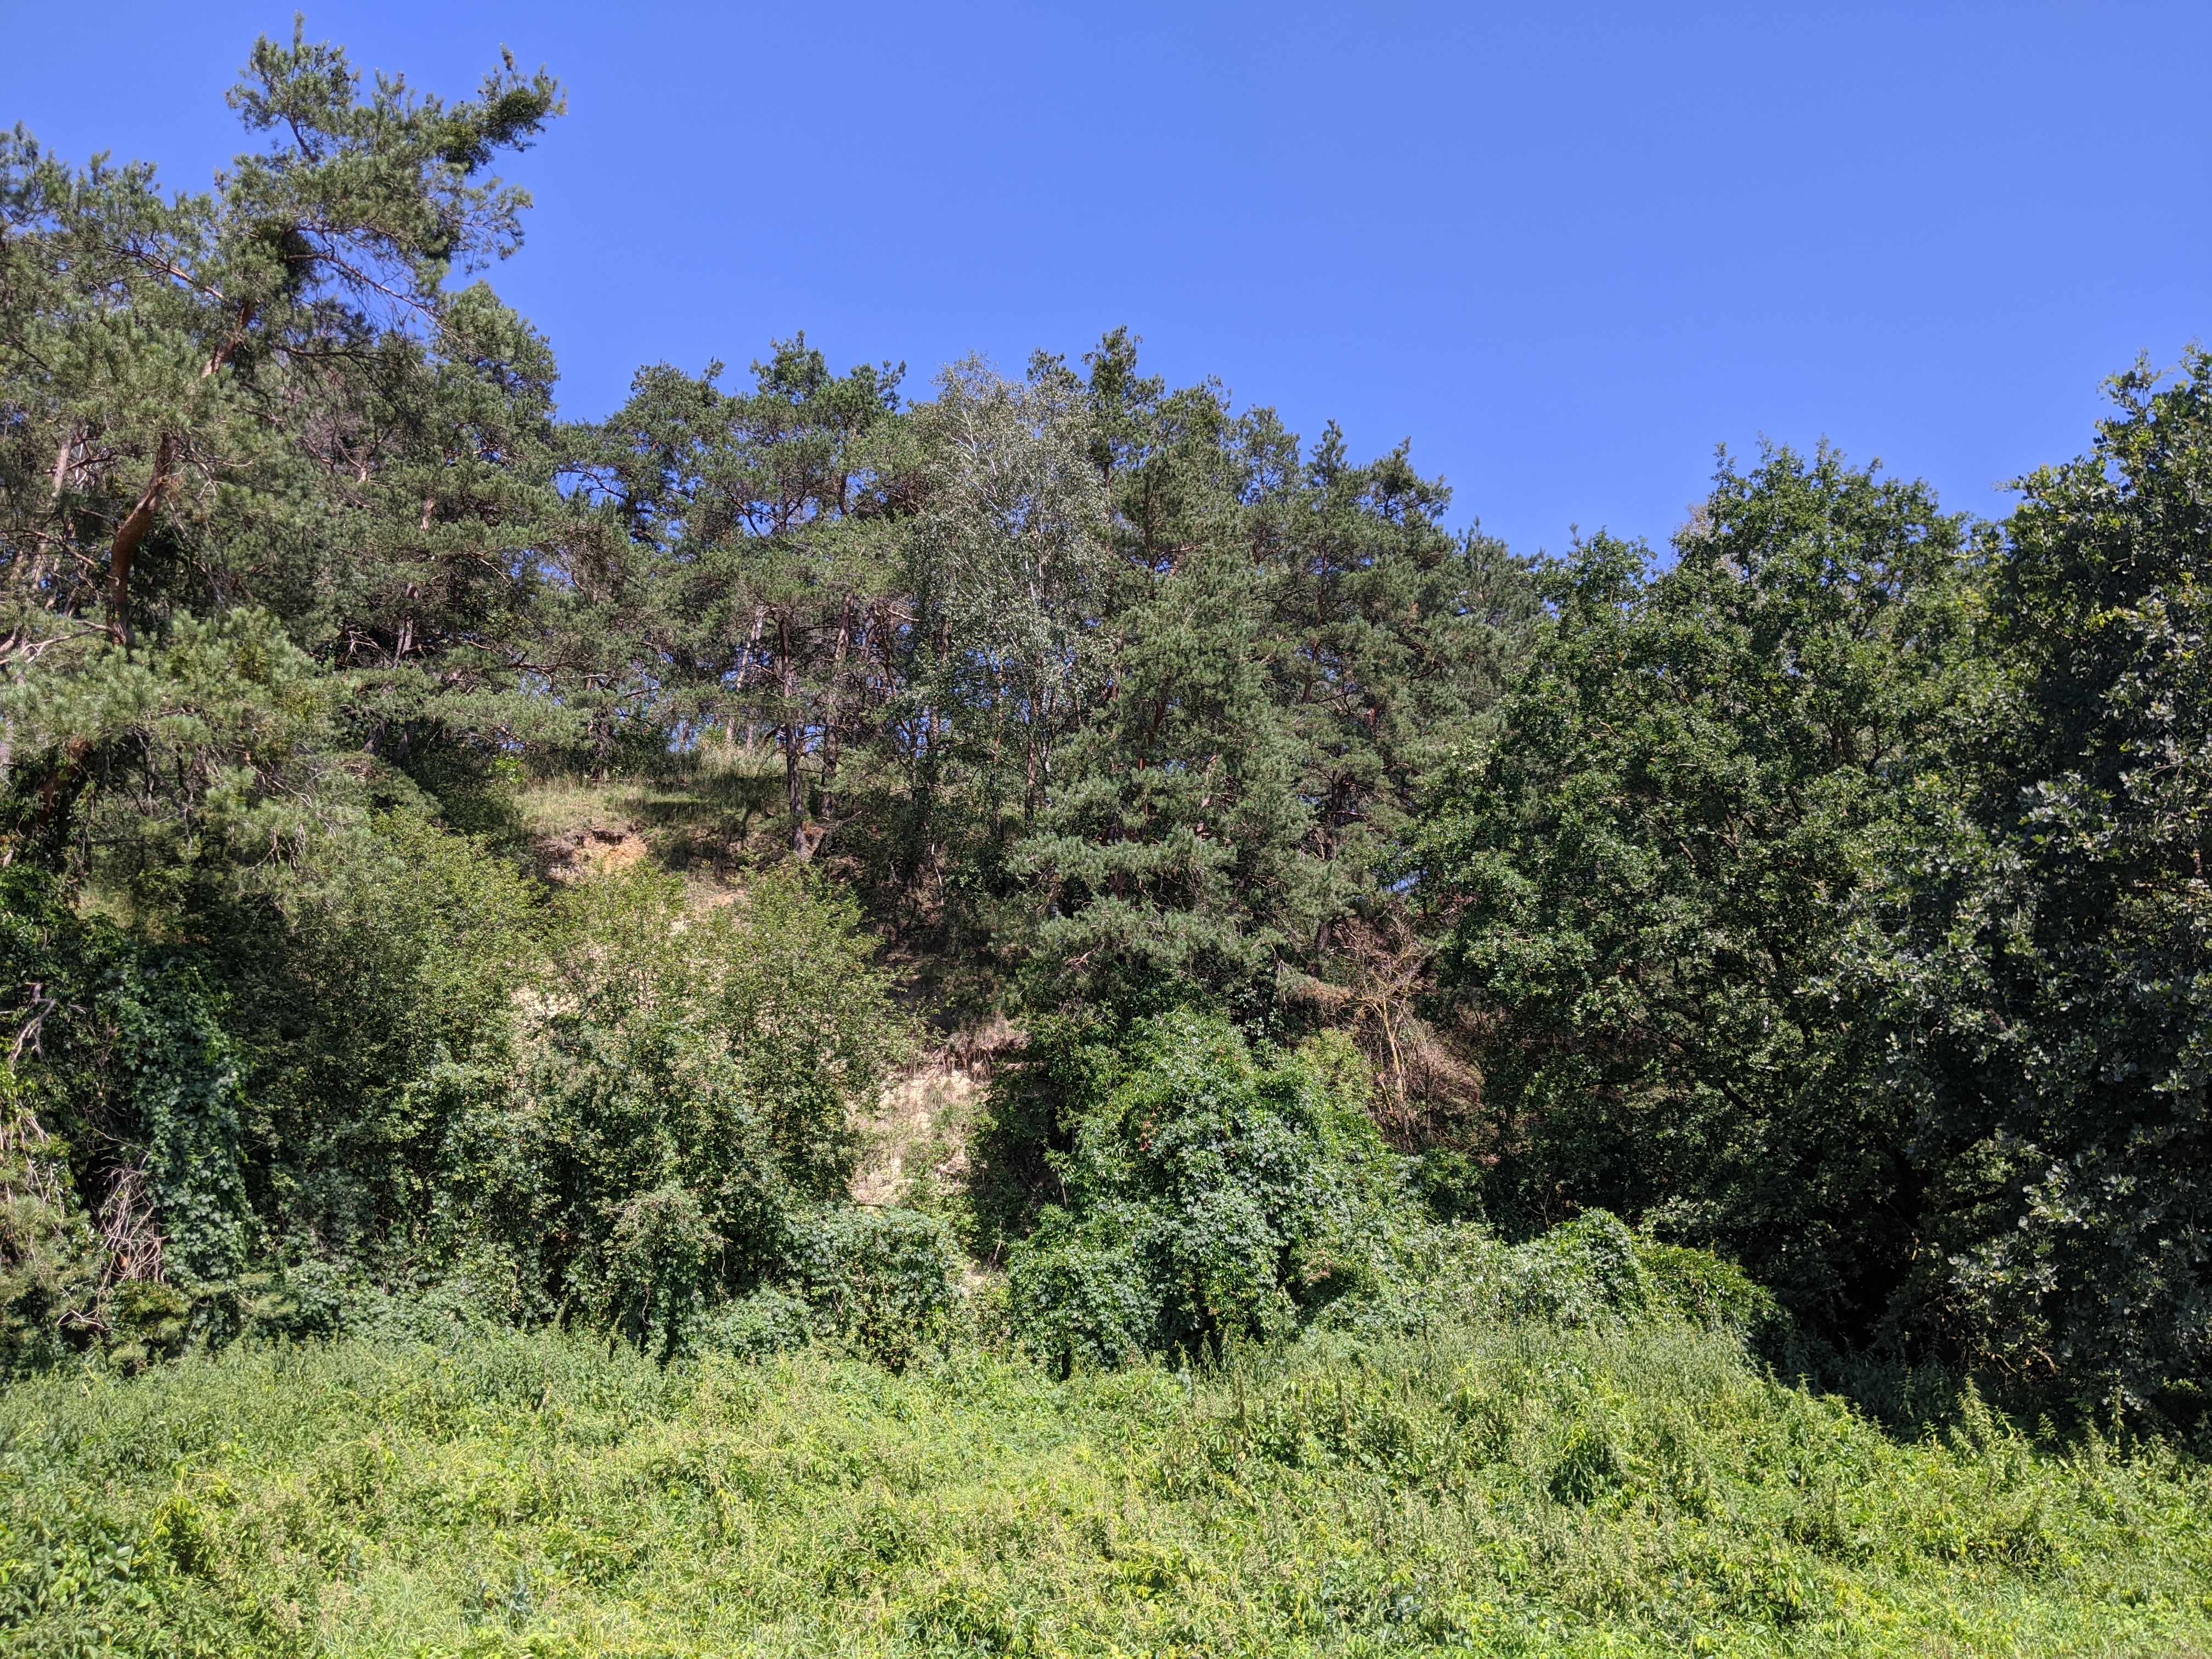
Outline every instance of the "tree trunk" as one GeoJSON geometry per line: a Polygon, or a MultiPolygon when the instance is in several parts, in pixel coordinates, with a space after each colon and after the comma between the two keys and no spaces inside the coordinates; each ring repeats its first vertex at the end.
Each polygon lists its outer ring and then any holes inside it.
{"type": "MultiPolygon", "coordinates": [[[[746,683],[757,664],[766,611],[765,605],[756,605],[749,641],[738,664],[732,691],[732,701],[742,702],[746,683]]],[[[749,715],[745,722],[744,752],[750,758],[755,744],[755,726],[749,715]]],[[[738,740],[738,717],[733,710],[726,722],[729,744],[734,748],[738,740]]]]}
{"type": "Polygon", "coordinates": [[[612,746],[612,732],[610,714],[604,705],[592,710],[588,729],[592,757],[592,780],[596,782],[605,781],[610,770],[612,746]]]}
{"type": "Polygon", "coordinates": [[[107,626],[112,640],[127,649],[136,642],[130,614],[129,583],[137,552],[154,524],[160,501],[173,483],[177,443],[173,435],[165,434],[158,443],[153,475],[135,506],[119,525],[111,544],[107,591],[107,626]]]}
{"type": "MultiPolygon", "coordinates": [[[[181,440],[178,434],[167,431],[158,441],[152,477],[137,503],[118,526],[111,545],[107,594],[108,629],[115,642],[128,649],[135,641],[130,611],[129,583],[137,552],[154,524],[160,502],[173,483],[181,440]]],[[[198,379],[205,382],[231,362],[254,317],[255,307],[249,301],[241,303],[235,323],[200,370],[198,379]]],[[[66,447],[55,475],[57,496],[66,477],[66,447]]]]}
{"type": "Polygon", "coordinates": [[[853,605],[849,599],[841,603],[840,619],[831,671],[825,695],[823,744],[821,818],[826,822],[835,818],[835,791],[839,757],[839,726],[842,706],[841,694],[852,629],[853,605]]]}
{"type": "Polygon", "coordinates": [[[802,766],[805,734],[803,707],[800,702],[798,669],[793,652],[791,622],[787,615],[778,618],[777,641],[779,689],[785,705],[778,733],[786,763],[787,809],[791,821],[792,852],[803,862],[811,856],[812,848],[806,836],[807,829],[802,766]]]}

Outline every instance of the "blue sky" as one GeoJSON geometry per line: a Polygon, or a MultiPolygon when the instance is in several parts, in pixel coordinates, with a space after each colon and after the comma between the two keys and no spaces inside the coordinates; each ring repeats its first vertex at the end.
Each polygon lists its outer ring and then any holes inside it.
{"type": "MultiPolygon", "coordinates": [[[[976,349],[1014,369],[1036,346],[1074,355],[1119,322],[1144,336],[1148,363],[1179,383],[1212,374],[1310,436],[1334,416],[1362,454],[1412,438],[1416,463],[1452,483],[1457,522],[1480,521],[1524,550],[1565,546],[1570,524],[1662,540],[1705,487],[1715,445],[1819,440],[1932,480],[1950,505],[2000,513],[2002,479],[2086,447],[2103,377],[2144,351],[2166,362],[2212,326],[2212,5],[1911,4],[787,5],[388,1],[312,6],[308,30],[438,91],[467,92],[503,44],[567,82],[572,113],[509,171],[537,194],[526,250],[491,277],[554,340],[568,414],[606,413],[642,361],[745,362],[799,327],[836,361],[905,359],[917,390],[938,364],[976,349]]],[[[0,120],[21,119],[53,149],[156,160],[173,184],[200,184],[241,142],[221,95],[257,33],[289,33],[289,4],[0,2],[0,120]]]]}

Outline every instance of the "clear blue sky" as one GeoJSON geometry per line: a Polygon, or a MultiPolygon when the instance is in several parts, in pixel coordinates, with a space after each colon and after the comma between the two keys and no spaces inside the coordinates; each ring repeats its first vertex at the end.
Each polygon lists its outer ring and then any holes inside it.
{"type": "MultiPolygon", "coordinates": [[[[1334,416],[1362,454],[1412,436],[1416,463],[1449,478],[1456,508],[1525,550],[1563,547],[1570,523],[1662,539],[1705,489],[1714,445],[1818,440],[1932,479],[1951,505],[2002,512],[2002,479],[2086,447],[2103,377],[2144,350],[2165,362],[2212,327],[2212,4],[1232,4],[777,5],[394,0],[311,7],[308,29],[439,91],[467,92],[503,43],[567,82],[572,113],[510,171],[537,194],[526,248],[492,278],[555,342],[570,415],[609,411],[642,361],[745,362],[799,327],[836,361],[905,359],[915,380],[970,349],[1017,369],[1035,346],[1075,355],[1117,322],[1143,335],[1150,364],[1181,383],[1211,373],[1310,437],[1334,416]]],[[[197,185],[240,143],[221,95],[256,33],[289,33],[288,4],[0,0],[0,113],[73,158],[103,147],[197,185]]]]}

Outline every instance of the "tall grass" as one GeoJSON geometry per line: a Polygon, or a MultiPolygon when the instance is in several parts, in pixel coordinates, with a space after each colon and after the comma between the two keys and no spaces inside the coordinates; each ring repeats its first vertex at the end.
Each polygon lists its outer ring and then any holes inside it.
{"type": "Polygon", "coordinates": [[[56,1373],[0,1400],[0,1626],[8,1652],[406,1655],[1496,1653],[1500,1654],[2198,1654],[2212,1650],[2212,1481],[2162,1444],[2039,1444],[1968,1398],[1948,1431],[1900,1442],[1844,1407],[1759,1375],[1727,1336],[1680,1324],[1578,1333],[1533,1323],[1477,1326],[1413,1340],[1316,1337],[1193,1375],[1152,1367],[1053,1383],[1024,1363],[967,1350],[901,1376],[825,1354],[654,1365],[627,1352],[553,1335],[467,1334],[445,1346],[241,1348],[137,1376],[56,1373]]]}

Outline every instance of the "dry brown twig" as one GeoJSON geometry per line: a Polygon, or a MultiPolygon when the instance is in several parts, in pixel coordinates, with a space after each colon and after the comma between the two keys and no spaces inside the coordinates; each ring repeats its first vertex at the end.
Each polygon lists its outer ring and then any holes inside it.
{"type": "Polygon", "coordinates": [[[1419,1012],[1419,1000],[1432,987],[1435,947],[1401,913],[1388,911],[1375,918],[1347,917],[1334,929],[1338,964],[1346,976],[1331,981],[1300,975],[1289,987],[1289,994],[1344,1024],[1369,1057],[1384,1105],[1379,1116],[1387,1133],[1402,1146],[1426,1145],[1451,1137],[1452,1124],[1480,1105],[1482,1075],[1447,1033],[1440,1031],[1419,1012]]]}
{"type": "Polygon", "coordinates": [[[100,1238],[106,1255],[101,1279],[103,1290],[118,1284],[137,1281],[161,1283],[165,1276],[165,1242],[155,1224],[154,1203],[143,1154],[137,1162],[122,1164],[115,1170],[107,1199],[100,1213],[100,1238]]]}

